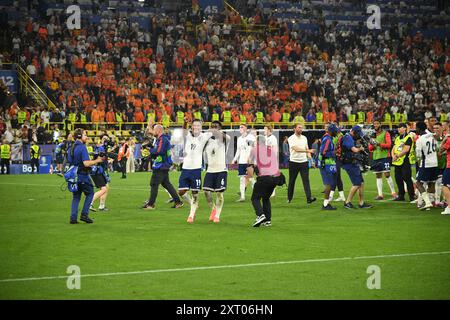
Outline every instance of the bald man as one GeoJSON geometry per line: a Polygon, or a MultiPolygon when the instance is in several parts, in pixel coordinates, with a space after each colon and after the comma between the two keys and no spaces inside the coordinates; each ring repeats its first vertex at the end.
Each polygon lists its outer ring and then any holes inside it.
{"type": "Polygon", "coordinates": [[[183,207],[183,204],[175,189],[169,179],[169,171],[172,165],[171,149],[170,138],[164,134],[164,128],[160,125],[155,125],[153,129],[148,129],[148,132],[153,135],[156,139],[149,151],[150,151],[153,160],[153,164],[152,166],[153,172],[150,184],[151,190],[149,200],[144,204],[143,209],[150,210],[155,210],[155,203],[157,196],[160,183],[170,194],[175,203],[172,208],[179,208],[183,207]]]}

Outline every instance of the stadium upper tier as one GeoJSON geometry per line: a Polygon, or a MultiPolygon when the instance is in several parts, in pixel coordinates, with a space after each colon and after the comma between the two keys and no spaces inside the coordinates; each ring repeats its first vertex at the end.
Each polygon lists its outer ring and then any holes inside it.
{"type": "MultiPolygon", "coordinates": [[[[361,21],[361,17],[367,18],[366,5],[356,5],[362,1],[341,1],[338,6],[332,1],[294,1],[290,2],[254,1],[251,6],[243,7],[241,1],[230,1],[239,9],[244,7],[242,15],[227,9],[215,14],[196,14],[201,19],[193,19],[194,12],[177,12],[146,6],[136,1],[96,2],[87,0],[78,2],[82,8],[83,21],[81,30],[67,30],[65,9],[69,3],[59,4],[55,1],[40,1],[38,6],[28,10],[26,1],[15,1],[17,7],[11,6],[12,1],[0,0],[0,6],[7,7],[7,13],[18,12],[18,19],[11,19],[11,60],[20,64],[45,92],[58,109],[56,123],[68,118],[72,114],[83,114],[87,122],[116,122],[119,113],[123,122],[143,122],[153,114],[162,122],[164,116],[177,123],[180,111],[189,118],[201,117],[205,122],[217,119],[227,122],[254,122],[258,119],[278,123],[286,113],[290,122],[301,116],[305,122],[320,123],[335,119],[344,122],[354,122],[361,117],[393,122],[405,119],[409,121],[431,115],[447,115],[450,111],[450,48],[446,40],[428,37],[435,28],[449,28],[448,11],[441,12],[437,5],[430,5],[425,1],[406,1],[406,6],[397,1],[376,1],[382,12],[382,30],[368,30],[363,23],[349,28],[343,21],[361,21]],[[404,23],[396,24],[393,18],[416,19],[409,25],[404,23]],[[299,18],[283,19],[279,14],[296,14],[299,18]],[[143,19],[145,26],[134,19],[143,19]],[[315,27],[301,29],[307,24],[315,27]],[[252,25],[264,26],[256,30],[252,25]],[[338,25],[328,24],[332,19],[338,25]]],[[[18,104],[31,114],[38,111],[32,99],[18,104]]],[[[5,117],[18,117],[17,110],[12,107],[5,117]]]]}

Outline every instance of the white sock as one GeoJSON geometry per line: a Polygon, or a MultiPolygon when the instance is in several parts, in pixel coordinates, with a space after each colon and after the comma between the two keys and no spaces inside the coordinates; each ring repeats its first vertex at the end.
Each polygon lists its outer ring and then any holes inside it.
{"type": "Polygon", "coordinates": [[[254,186],[256,182],[257,181],[253,178],[250,178],[249,180],[251,184],[252,188],[254,188],[254,186]]]}
{"type": "Polygon", "coordinates": [[[104,209],[105,207],[105,200],[101,198],[100,197],[100,202],[99,209],[104,209]]]}
{"type": "Polygon", "coordinates": [[[186,192],[182,197],[190,204],[192,201],[191,196],[186,192]]]}
{"type": "Polygon", "coordinates": [[[223,193],[219,193],[221,192],[217,193],[216,204],[216,214],[215,218],[220,219],[220,215],[224,204],[224,197],[223,193]]]}
{"type": "Polygon", "coordinates": [[[323,206],[325,207],[329,204],[329,200],[328,199],[324,199],[323,202],[323,206]]]}
{"type": "Polygon", "coordinates": [[[272,194],[271,197],[275,197],[276,193],[276,189],[274,189],[272,194]]]}
{"type": "Polygon", "coordinates": [[[436,182],[435,187],[436,191],[435,192],[435,198],[437,202],[440,202],[441,198],[442,190],[442,177],[440,177],[436,182]]]}
{"type": "Polygon", "coordinates": [[[430,206],[431,204],[430,197],[429,195],[426,191],[421,194],[426,206],[430,206]]]}
{"type": "Polygon", "coordinates": [[[344,191],[339,191],[339,197],[343,199],[345,199],[344,191]]]}
{"type": "Polygon", "coordinates": [[[196,193],[194,194],[192,194],[192,198],[191,203],[190,213],[189,217],[193,218],[194,217],[196,212],[198,208],[198,194],[196,193]]]}
{"type": "MultiPolygon", "coordinates": [[[[330,191],[329,199],[330,203],[333,199],[335,191],[330,191]]],[[[325,204],[324,206],[326,206],[325,204]]]]}
{"type": "Polygon", "coordinates": [[[429,193],[427,192],[428,195],[431,203],[435,202],[435,194],[433,193],[429,193]]]}
{"type": "Polygon", "coordinates": [[[391,194],[397,193],[396,192],[393,180],[391,176],[387,177],[389,178],[386,178],[388,184],[391,191],[391,194]]]}
{"type": "Polygon", "coordinates": [[[240,197],[241,199],[245,199],[245,177],[240,177],[240,197]]]}
{"type": "Polygon", "coordinates": [[[383,195],[383,182],[382,178],[377,178],[377,179],[376,183],[378,192],[378,196],[382,197],[383,195]]]}

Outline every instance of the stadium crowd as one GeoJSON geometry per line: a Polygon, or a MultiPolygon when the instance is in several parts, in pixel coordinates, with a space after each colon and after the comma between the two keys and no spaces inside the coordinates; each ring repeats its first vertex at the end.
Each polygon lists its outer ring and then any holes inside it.
{"type": "MultiPolygon", "coordinates": [[[[38,123],[61,122],[66,119],[73,122],[145,122],[149,114],[165,124],[179,120],[199,118],[206,121],[219,120],[226,122],[278,122],[285,121],[308,122],[348,121],[369,122],[375,119],[398,122],[415,120],[434,115],[442,120],[450,116],[450,48],[446,40],[425,38],[420,32],[412,36],[404,29],[394,27],[374,33],[361,24],[359,29],[329,26],[318,16],[319,31],[289,29],[287,22],[264,13],[255,2],[255,8],[246,19],[245,23],[268,26],[262,33],[238,31],[244,20],[232,10],[200,17],[203,22],[192,32],[185,27],[188,16],[185,12],[170,15],[151,15],[150,31],[144,31],[138,24],[108,12],[103,13],[99,26],[82,21],[83,30],[67,30],[65,13],[53,15],[36,20],[17,21],[13,29],[13,50],[10,60],[19,62],[33,79],[42,87],[57,106],[55,110],[41,109],[32,103],[19,106],[15,104],[1,111],[1,118],[17,129],[26,122],[33,126],[38,123]]],[[[7,130],[3,124],[0,130],[7,130]]]]}

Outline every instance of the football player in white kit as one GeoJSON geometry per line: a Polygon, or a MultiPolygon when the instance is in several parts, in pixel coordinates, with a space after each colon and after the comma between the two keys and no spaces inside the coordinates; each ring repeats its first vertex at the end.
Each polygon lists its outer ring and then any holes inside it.
{"type": "Polygon", "coordinates": [[[416,142],[416,153],[417,161],[419,161],[419,170],[417,174],[416,185],[425,203],[420,209],[429,211],[433,206],[432,202],[434,201],[435,183],[438,177],[438,173],[437,144],[435,139],[433,133],[427,133],[427,125],[423,122],[418,122],[416,125],[416,131],[420,136],[416,142]],[[428,185],[426,190],[424,186],[425,182],[428,185]]]}
{"type": "Polygon", "coordinates": [[[198,193],[202,186],[201,173],[202,169],[203,153],[204,148],[207,142],[212,135],[211,132],[202,133],[202,121],[197,119],[192,121],[192,130],[188,131],[184,146],[184,156],[181,174],[179,180],[179,194],[190,203],[190,213],[187,222],[192,223],[194,222],[197,209],[199,205],[198,193]],[[190,189],[192,196],[187,193],[190,189]]]}
{"type": "Polygon", "coordinates": [[[253,172],[252,167],[249,167],[249,160],[251,151],[255,143],[256,138],[253,134],[249,133],[246,125],[242,124],[240,127],[240,132],[241,136],[237,140],[237,150],[234,158],[232,162],[233,164],[238,163],[238,173],[240,180],[240,199],[237,200],[237,202],[241,202],[245,201],[245,194],[246,188],[249,182],[254,183],[253,172]]]}
{"type": "Polygon", "coordinates": [[[221,213],[224,203],[224,196],[223,194],[227,187],[227,177],[226,154],[227,147],[231,137],[221,131],[221,123],[218,121],[213,121],[211,125],[212,131],[212,135],[209,139],[205,147],[207,170],[204,180],[203,190],[204,190],[207,201],[211,209],[209,220],[215,223],[219,223],[221,213]],[[216,195],[215,203],[213,197],[214,192],[216,195]]]}

